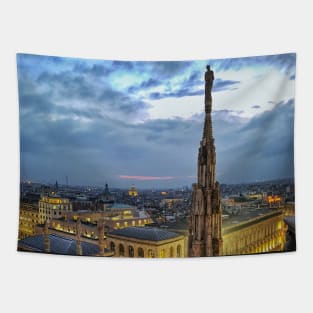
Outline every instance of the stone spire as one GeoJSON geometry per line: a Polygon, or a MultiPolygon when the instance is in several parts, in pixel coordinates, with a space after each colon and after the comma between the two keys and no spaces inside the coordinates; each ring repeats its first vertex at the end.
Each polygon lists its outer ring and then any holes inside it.
{"type": "Polygon", "coordinates": [[[50,247],[49,230],[49,223],[47,218],[44,225],[44,252],[46,253],[50,253],[50,247]]]}
{"type": "Polygon", "coordinates": [[[214,73],[208,64],[205,76],[205,117],[203,134],[198,153],[198,179],[197,183],[193,184],[192,199],[192,206],[190,215],[189,256],[213,256],[222,254],[221,218],[222,213],[221,208],[219,185],[215,178],[216,155],[212,127],[212,120],[211,116],[212,106],[212,98],[211,94],[214,78],[214,73]]]}
{"type": "Polygon", "coordinates": [[[76,225],[76,254],[81,256],[82,254],[81,235],[82,230],[81,223],[80,218],[79,220],[78,218],[76,225]]]}

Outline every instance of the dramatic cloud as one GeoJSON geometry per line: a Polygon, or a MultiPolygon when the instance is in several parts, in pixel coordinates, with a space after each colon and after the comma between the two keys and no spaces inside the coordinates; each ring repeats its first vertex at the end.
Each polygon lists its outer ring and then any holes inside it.
{"type": "Polygon", "coordinates": [[[190,184],[196,180],[197,153],[203,130],[204,114],[204,66],[209,63],[215,71],[215,79],[213,89],[213,127],[217,153],[217,177],[222,182],[241,182],[293,176],[293,111],[294,107],[293,92],[295,69],[295,54],[287,55],[220,60],[208,60],[189,62],[137,62],[90,60],[26,55],[17,55],[18,66],[21,142],[21,177],[44,182],[65,182],[65,176],[69,176],[69,183],[103,185],[106,180],[111,186],[126,187],[135,182],[138,187],[176,187],[190,184]]]}

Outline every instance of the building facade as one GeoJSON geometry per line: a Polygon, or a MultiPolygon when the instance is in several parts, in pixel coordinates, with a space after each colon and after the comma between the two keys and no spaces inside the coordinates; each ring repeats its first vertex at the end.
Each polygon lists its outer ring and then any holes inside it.
{"type": "Polygon", "coordinates": [[[29,203],[25,203],[21,202],[20,206],[19,215],[19,228],[18,239],[22,239],[27,237],[32,236],[36,233],[36,226],[39,222],[39,215],[38,208],[36,205],[29,203]]]}
{"type": "Polygon", "coordinates": [[[45,223],[46,220],[50,221],[54,218],[59,218],[63,216],[68,212],[72,212],[72,205],[69,200],[70,199],[62,198],[60,197],[55,194],[54,195],[44,196],[43,195],[39,201],[38,207],[39,211],[39,223],[41,224],[45,223]]]}
{"type": "Polygon", "coordinates": [[[127,257],[150,258],[179,258],[186,257],[185,250],[185,239],[183,235],[157,228],[147,227],[130,227],[125,229],[113,230],[106,235],[107,247],[114,252],[114,257],[127,257]]]}
{"type": "Polygon", "coordinates": [[[250,254],[271,252],[278,251],[284,251],[286,232],[286,226],[283,220],[284,216],[282,210],[266,210],[269,212],[255,214],[255,217],[249,216],[247,220],[239,221],[234,218],[224,223],[222,231],[223,239],[223,255],[235,255],[250,254]]]}
{"type": "Polygon", "coordinates": [[[208,65],[205,75],[205,120],[204,124],[203,137],[200,143],[198,155],[198,179],[197,183],[193,184],[192,197],[192,205],[190,217],[190,221],[189,256],[195,257],[208,256],[217,256],[222,254],[222,236],[221,232],[222,218],[222,211],[219,186],[215,179],[215,173],[216,157],[214,140],[212,130],[212,120],[211,116],[212,106],[212,98],[211,93],[214,77],[213,72],[208,65]]]}

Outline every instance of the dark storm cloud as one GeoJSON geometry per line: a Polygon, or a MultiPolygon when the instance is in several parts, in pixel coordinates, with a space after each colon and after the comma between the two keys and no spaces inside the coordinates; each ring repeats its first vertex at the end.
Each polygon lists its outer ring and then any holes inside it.
{"type": "Polygon", "coordinates": [[[69,71],[59,73],[55,74],[55,73],[44,72],[40,74],[37,80],[37,84],[46,84],[50,89],[55,90],[58,96],[65,98],[71,98],[76,97],[74,98],[84,99],[93,98],[96,92],[95,87],[87,81],[85,77],[78,75],[73,75],[73,73],[69,71]]]}
{"type": "Polygon", "coordinates": [[[77,116],[89,118],[101,118],[105,115],[116,114],[118,120],[126,118],[130,121],[135,119],[147,117],[147,110],[149,106],[146,102],[129,96],[122,92],[116,90],[104,83],[96,84],[94,80],[87,76],[67,71],[56,73],[50,73],[46,71],[40,74],[36,79],[21,76],[19,80],[19,93],[21,110],[22,114],[26,110],[31,108],[41,114],[55,114],[69,116],[77,116]],[[39,91],[40,87],[45,91],[39,91]],[[62,106],[58,103],[62,101],[62,106]],[[35,90],[32,86],[36,86],[35,90]]]}
{"type": "Polygon", "coordinates": [[[254,117],[247,123],[236,128],[235,132],[229,133],[223,138],[216,135],[217,148],[219,155],[218,168],[220,175],[220,179],[224,182],[240,182],[271,179],[279,177],[284,178],[294,176],[293,159],[293,128],[294,106],[294,99],[288,101],[278,103],[271,111],[267,111],[254,117]]]}
{"type": "MultiPolygon", "coordinates": [[[[45,170],[45,175],[53,180],[64,175],[62,171],[70,175],[71,179],[81,183],[95,181],[100,182],[106,179],[114,180],[116,176],[121,174],[130,175],[181,176],[181,173],[186,173],[193,177],[196,173],[197,150],[201,137],[204,117],[202,113],[195,118],[188,120],[179,118],[169,119],[150,120],[142,124],[133,125],[121,122],[117,124],[115,120],[106,117],[96,120],[86,128],[82,127],[79,121],[72,120],[52,121],[46,119],[26,120],[28,125],[24,124],[24,131],[21,138],[22,156],[22,167],[40,176],[43,167],[45,170]]],[[[275,177],[287,177],[293,175],[293,149],[292,136],[293,100],[286,103],[280,103],[273,110],[262,114],[248,122],[235,111],[228,110],[214,111],[213,116],[214,135],[216,140],[217,158],[217,169],[218,179],[223,182],[233,182],[254,180],[258,177],[268,179],[275,177]]],[[[168,182],[169,186],[174,182],[168,182]]]]}
{"type": "Polygon", "coordinates": [[[262,107],[259,105],[254,105],[252,106],[251,107],[251,108],[256,109],[258,109],[262,107]]]}
{"type": "MultiPolygon", "coordinates": [[[[22,177],[50,181],[61,180],[68,174],[71,183],[90,184],[88,183],[103,184],[107,179],[111,185],[122,186],[117,175],[168,177],[179,177],[164,183],[164,187],[191,183],[192,179],[183,177],[196,176],[197,152],[203,129],[204,113],[196,114],[190,119],[177,118],[148,120],[147,115],[148,103],[136,98],[136,90],[152,90],[149,98],[179,97],[204,94],[203,72],[198,72],[192,68],[192,62],[100,62],[86,62],[59,58],[52,60],[45,58],[38,61],[37,57],[29,59],[19,66],[19,91],[21,138],[21,169],[22,177]],[[139,73],[145,71],[148,78],[129,88],[117,90],[109,84],[109,76],[132,72],[139,73]],[[181,78],[181,84],[175,89],[168,83],[172,77],[181,78]],[[164,92],[154,92],[153,88],[164,85],[164,92]]],[[[217,177],[222,182],[233,182],[293,176],[293,99],[287,103],[280,102],[270,111],[258,115],[250,120],[242,117],[241,111],[229,110],[212,111],[213,128],[217,152],[217,177]]],[[[240,81],[222,80],[216,77],[213,91],[230,90],[240,85],[240,81]]],[[[140,187],[155,186],[153,182],[144,182],[140,187]]],[[[275,61],[285,64],[289,59],[279,58],[275,61]]],[[[126,181],[124,187],[133,182],[126,181]]],[[[256,101],[251,104],[257,109],[256,101]]]]}

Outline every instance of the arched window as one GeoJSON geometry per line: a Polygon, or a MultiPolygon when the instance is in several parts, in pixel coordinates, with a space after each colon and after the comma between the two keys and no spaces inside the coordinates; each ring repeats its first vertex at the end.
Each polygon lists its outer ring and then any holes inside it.
{"type": "Polygon", "coordinates": [[[178,245],[177,248],[177,257],[181,257],[181,245],[178,245]]]}
{"type": "Polygon", "coordinates": [[[120,256],[124,256],[125,250],[124,251],[124,246],[121,244],[119,244],[119,254],[120,256]]]}
{"type": "Polygon", "coordinates": [[[155,258],[154,253],[152,249],[149,249],[148,252],[148,257],[150,258],[154,258],[154,256],[155,258]]]}
{"type": "Polygon", "coordinates": [[[111,251],[115,252],[115,245],[113,241],[112,243],[111,241],[110,246],[111,251]]]}
{"type": "Polygon", "coordinates": [[[160,252],[160,258],[165,258],[165,249],[161,249],[160,252]]]}
{"type": "Polygon", "coordinates": [[[139,247],[138,250],[138,257],[144,258],[144,252],[143,248],[139,247]]]}
{"type": "Polygon", "coordinates": [[[130,257],[134,257],[134,248],[131,246],[129,246],[128,249],[128,256],[130,257]]]}
{"type": "Polygon", "coordinates": [[[174,256],[174,248],[172,247],[170,247],[170,257],[173,258],[174,256]]]}

